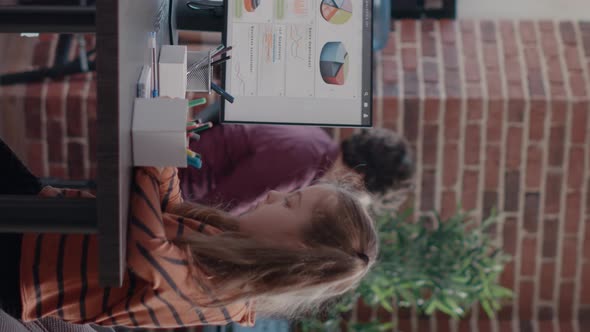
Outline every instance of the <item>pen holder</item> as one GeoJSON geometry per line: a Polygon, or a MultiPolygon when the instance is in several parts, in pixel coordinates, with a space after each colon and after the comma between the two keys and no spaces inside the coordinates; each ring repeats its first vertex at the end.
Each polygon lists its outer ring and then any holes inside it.
{"type": "Polygon", "coordinates": [[[189,51],[187,54],[187,91],[192,92],[206,92],[210,94],[212,73],[211,60],[212,51],[189,51]]]}
{"type": "Polygon", "coordinates": [[[186,127],[188,112],[188,101],[184,99],[156,98],[150,99],[136,98],[134,105],[132,132],[133,162],[134,166],[172,167],[187,167],[186,147],[187,147],[186,127]]]}

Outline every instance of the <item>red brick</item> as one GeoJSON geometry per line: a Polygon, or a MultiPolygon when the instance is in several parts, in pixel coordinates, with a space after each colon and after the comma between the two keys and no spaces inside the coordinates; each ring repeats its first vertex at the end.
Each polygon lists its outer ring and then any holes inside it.
{"type": "Polygon", "coordinates": [[[441,105],[441,100],[437,98],[428,98],[424,100],[424,115],[423,119],[424,123],[432,124],[439,123],[439,116],[441,113],[440,107],[441,105]]]}
{"type": "Polygon", "coordinates": [[[84,154],[85,146],[79,143],[70,142],[72,143],[68,143],[68,156],[67,160],[69,173],[70,178],[77,180],[85,179],[86,167],[84,154]]]}
{"type": "Polygon", "coordinates": [[[555,58],[551,58],[546,61],[547,65],[547,67],[548,77],[550,82],[559,83],[563,83],[564,81],[564,73],[562,69],[560,59],[557,57],[553,57],[555,58]]]}
{"type": "Polygon", "coordinates": [[[537,243],[536,238],[527,237],[522,239],[521,264],[521,276],[532,276],[536,275],[536,263],[537,257],[536,259],[537,248],[536,250],[537,243]]]}
{"type": "Polygon", "coordinates": [[[530,281],[520,281],[520,289],[518,293],[519,302],[519,306],[518,310],[519,314],[519,319],[527,321],[531,320],[533,315],[533,305],[534,287],[534,283],[530,281]]]}
{"type": "Polygon", "coordinates": [[[541,286],[539,296],[541,300],[552,301],[554,298],[555,273],[556,266],[554,260],[549,262],[543,262],[541,266],[540,283],[541,286]]]}
{"type": "MultiPolygon", "coordinates": [[[[588,282],[582,282],[581,285],[581,296],[580,303],[586,305],[590,305],[590,283],[588,282]]],[[[582,279],[580,280],[586,280],[584,281],[590,280],[590,263],[584,263],[586,264],[582,264],[582,279]]]]}
{"type": "Polygon", "coordinates": [[[66,167],[62,164],[50,163],[49,166],[49,176],[52,177],[60,179],[67,179],[67,172],[66,167]]]}
{"type": "Polygon", "coordinates": [[[565,128],[560,126],[561,127],[553,127],[550,129],[549,148],[549,166],[559,167],[563,165],[564,160],[565,138],[565,128]]]}
{"type": "Polygon", "coordinates": [[[436,180],[436,170],[425,170],[422,175],[421,198],[421,210],[424,212],[430,212],[435,210],[436,180]]]}
{"type": "Polygon", "coordinates": [[[523,222],[524,227],[527,232],[533,233],[537,232],[538,228],[540,213],[539,215],[540,203],[539,193],[528,193],[525,195],[524,218],[524,224],[523,222]]]}
{"type": "Polygon", "coordinates": [[[444,145],[443,164],[443,186],[448,187],[454,186],[456,184],[458,177],[459,160],[458,159],[458,145],[451,143],[447,143],[444,145]]]}
{"type": "Polygon", "coordinates": [[[468,211],[477,209],[477,198],[479,190],[478,180],[479,178],[479,171],[474,171],[468,170],[463,172],[462,185],[462,204],[464,209],[468,211]]]}
{"type": "Polygon", "coordinates": [[[562,282],[559,289],[560,293],[559,294],[559,319],[564,320],[570,320],[574,318],[573,306],[574,298],[574,290],[575,286],[573,282],[562,282]]]}
{"type": "Polygon", "coordinates": [[[424,94],[426,98],[434,97],[439,98],[440,98],[440,91],[439,84],[437,83],[433,83],[425,82],[424,87],[424,94]]]}
{"type": "Polygon", "coordinates": [[[48,119],[57,119],[55,120],[63,119],[64,115],[63,108],[64,110],[64,90],[65,84],[61,82],[52,82],[47,85],[47,93],[45,101],[46,113],[48,119]]]}
{"type": "Polygon", "coordinates": [[[559,229],[559,221],[556,219],[545,219],[543,225],[543,232],[542,253],[542,257],[547,258],[556,258],[559,229]]]}
{"type": "Polygon", "coordinates": [[[479,164],[481,147],[480,148],[481,136],[481,125],[477,124],[469,124],[466,128],[465,132],[465,136],[464,143],[465,141],[464,152],[464,163],[467,165],[475,165],[479,164]]]}
{"type": "Polygon", "coordinates": [[[563,51],[567,67],[570,72],[575,72],[580,71],[582,70],[582,66],[581,64],[579,51],[578,47],[572,46],[574,47],[570,46],[569,47],[565,47],[563,51]]]}
{"type": "Polygon", "coordinates": [[[547,113],[547,103],[544,101],[531,101],[531,110],[529,114],[529,139],[532,141],[542,141],[544,137],[545,121],[547,113]]]}
{"type": "Polygon", "coordinates": [[[42,139],[42,126],[44,125],[41,110],[41,102],[39,97],[33,96],[26,96],[24,103],[24,111],[25,123],[26,137],[33,139],[42,139]]]}
{"type": "Polygon", "coordinates": [[[543,158],[543,149],[537,146],[529,146],[527,150],[527,154],[526,177],[526,188],[531,189],[540,189],[542,176],[543,158]]]}
{"type": "Polygon", "coordinates": [[[396,55],[396,47],[395,36],[396,36],[395,32],[391,32],[388,36],[388,39],[385,47],[383,50],[383,54],[386,55],[396,55]]]}
{"type": "MultiPolygon", "coordinates": [[[[587,260],[590,259],[590,216],[585,222],[585,234],[583,240],[583,258],[587,260]]],[[[587,280],[589,279],[585,279],[583,280],[587,280]]]]}
{"type": "Polygon", "coordinates": [[[97,161],[97,121],[96,117],[89,117],[88,120],[88,149],[89,159],[92,163],[97,161]]]}
{"type": "Polygon", "coordinates": [[[563,100],[567,98],[568,98],[568,96],[567,92],[563,83],[550,83],[550,93],[551,97],[555,100],[563,100]]]}
{"type": "Polygon", "coordinates": [[[456,69],[450,69],[445,71],[444,84],[445,91],[448,97],[455,98],[463,98],[463,93],[461,87],[462,86],[461,82],[460,72],[456,69]]]}
{"type": "MultiPolygon", "coordinates": [[[[489,97],[495,99],[503,98],[502,80],[499,72],[495,70],[493,71],[488,71],[486,75],[487,75],[488,95],[489,97]]],[[[509,89],[510,92],[513,89],[509,89]]]]}
{"type": "Polygon", "coordinates": [[[560,22],[559,26],[560,32],[561,37],[563,42],[568,45],[576,45],[577,43],[576,37],[576,33],[572,22],[560,22]]]}
{"type": "Polygon", "coordinates": [[[437,83],[439,82],[438,63],[433,61],[424,61],[422,62],[423,70],[423,78],[425,82],[437,83]]]}
{"type": "Polygon", "coordinates": [[[65,132],[63,124],[61,121],[53,120],[49,120],[47,124],[47,131],[49,134],[47,135],[48,149],[48,158],[49,162],[55,162],[59,163],[64,162],[63,148],[65,132]]]}
{"type": "Polygon", "coordinates": [[[403,69],[407,71],[413,71],[417,69],[417,52],[416,48],[412,48],[404,47],[406,48],[402,48],[402,59],[403,69]]]}
{"type": "Polygon", "coordinates": [[[518,47],[516,43],[514,25],[513,21],[504,20],[500,22],[500,30],[502,38],[503,47],[505,56],[516,56],[518,53],[518,47]]]}
{"type": "Polygon", "coordinates": [[[580,192],[572,192],[567,194],[566,203],[566,208],[565,231],[567,234],[576,235],[579,233],[580,227],[580,223],[582,222],[581,209],[581,196],[580,192]]]}
{"type": "MultiPolygon", "coordinates": [[[[471,83],[467,82],[465,89],[465,96],[468,100],[469,103],[474,104],[483,104],[483,99],[484,101],[482,87],[480,82],[475,83],[471,83]]],[[[470,109],[468,104],[468,116],[467,120],[475,120],[483,118],[483,110],[479,109],[476,111],[470,109]],[[477,115],[475,118],[471,115],[477,115]]]]}
{"type": "Polygon", "coordinates": [[[586,85],[586,80],[583,73],[572,73],[574,72],[570,73],[570,85],[573,97],[585,97],[587,96],[586,85]]]}
{"type": "Polygon", "coordinates": [[[383,82],[388,83],[397,83],[399,79],[398,78],[397,62],[393,60],[387,58],[383,58],[381,63],[382,65],[383,78],[383,82]]]}
{"type": "Polygon", "coordinates": [[[504,105],[503,101],[494,100],[490,100],[488,103],[488,109],[487,132],[487,142],[500,143],[502,138],[502,130],[504,122],[504,105]]]}
{"type": "Polygon", "coordinates": [[[481,35],[483,42],[490,43],[495,43],[496,41],[496,30],[495,23],[491,21],[482,21],[480,24],[481,31],[481,35]]]}
{"type": "Polygon", "coordinates": [[[551,119],[551,123],[554,125],[565,125],[567,117],[567,106],[565,102],[563,101],[552,101],[551,108],[552,106],[551,119]]]}
{"type": "Polygon", "coordinates": [[[422,156],[422,162],[425,166],[429,166],[436,167],[437,161],[438,141],[439,143],[438,135],[439,125],[424,125],[423,130],[422,156]]]}
{"type": "Polygon", "coordinates": [[[361,300],[359,300],[356,307],[357,313],[357,320],[360,322],[370,322],[372,317],[371,317],[373,311],[371,307],[365,304],[365,302],[361,300]]]}
{"type": "Polygon", "coordinates": [[[499,169],[501,162],[501,155],[500,148],[497,146],[488,145],[486,148],[485,171],[485,190],[496,190],[499,186],[499,169]]]}
{"type": "Polygon", "coordinates": [[[545,97],[546,92],[545,83],[541,70],[535,69],[529,71],[527,75],[529,86],[529,92],[532,96],[537,97],[545,97]]]}
{"type": "Polygon", "coordinates": [[[444,136],[446,140],[458,140],[460,136],[461,114],[460,104],[454,102],[450,100],[447,100],[444,115],[444,136]]]}
{"type": "Polygon", "coordinates": [[[498,193],[493,191],[485,191],[483,197],[483,204],[482,202],[484,216],[483,214],[483,219],[490,217],[492,213],[493,210],[497,211],[499,210],[498,203],[498,193]]]}
{"type": "Polygon", "coordinates": [[[396,131],[399,131],[398,124],[399,122],[398,99],[389,97],[387,98],[383,98],[383,127],[396,131]]]}
{"type": "Polygon", "coordinates": [[[568,186],[569,188],[574,189],[581,190],[584,183],[584,170],[585,166],[584,153],[584,149],[581,147],[571,147],[569,153],[569,166],[567,174],[568,186]]]}
{"type": "Polygon", "coordinates": [[[47,147],[45,142],[37,141],[29,141],[27,144],[27,155],[26,164],[32,173],[39,177],[47,176],[46,171],[47,166],[46,151],[47,147]]]}
{"type": "Polygon", "coordinates": [[[496,44],[484,44],[483,47],[483,51],[484,61],[485,65],[488,70],[497,70],[499,67],[498,52],[498,48],[496,44]]]}
{"type": "Polygon", "coordinates": [[[503,233],[503,248],[506,253],[515,257],[516,253],[517,243],[519,238],[518,221],[516,218],[511,217],[507,217],[504,222],[503,233]]]}
{"type": "Polygon", "coordinates": [[[32,64],[35,67],[42,67],[49,66],[53,62],[53,58],[52,54],[54,53],[55,45],[54,41],[40,41],[35,47],[33,55],[33,59],[32,64]]]}
{"type": "Polygon", "coordinates": [[[572,143],[586,144],[588,141],[587,136],[588,130],[588,114],[590,111],[589,104],[586,102],[579,102],[573,104],[572,119],[572,124],[571,135],[570,139],[572,143]]]}
{"type": "Polygon", "coordinates": [[[455,192],[452,190],[446,190],[442,192],[441,202],[442,200],[441,205],[442,206],[441,213],[441,217],[443,220],[447,220],[449,218],[453,215],[454,215],[457,210],[457,198],[455,192]]]}
{"type": "Polygon", "coordinates": [[[506,166],[508,170],[515,170],[519,169],[521,161],[521,156],[523,129],[519,127],[509,127],[508,129],[506,149],[506,166]]]}
{"type": "Polygon", "coordinates": [[[436,40],[433,32],[422,32],[421,39],[422,51],[422,55],[425,57],[433,57],[433,58],[437,56],[437,49],[436,40]]]}
{"type": "MultiPolygon", "coordinates": [[[[476,37],[474,33],[474,30],[463,30],[463,28],[461,33],[462,37],[462,45],[463,55],[466,57],[476,57],[478,52],[478,47],[476,37]]],[[[465,21],[460,21],[461,24],[465,23],[465,21]]]]}
{"type": "Polygon", "coordinates": [[[519,208],[520,186],[520,171],[510,171],[505,173],[505,195],[504,210],[511,212],[517,212],[519,208]]]}
{"type": "Polygon", "coordinates": [[[517,332],[513,330],[513,325],[512,327],[513,321],[511,320],[502,320],[498,322],[498,327],[499,331],[504,332],[517,332]]]}
{"type": "MultiPolygon", "coordinates": [[[[540,332],[558,332],[553,330],[553,323],[552,319],[547,320],[549,321],[538,321],[539,331],[540,332]]],[[[551,310],[553,309],[549,308],[547,309],[551,310]]]]}
{"type": "Polygon", "coordinates": [[[419,115],[419,104],[418,100],[412,99],[405,99],[404,102],[404,111],[403,124],[404,134],[408,140],[412,143],[416,142],[418,137],[419,115]]]}
{"type": "Polygon", "coordinates": [[[416,35],[417,31],[416,26],[416,20],[405,19],[401,21],[401,38],[403,43],[415,43],[416,41],[416,35]]]}
{"type": "Polygon", "coordinates": [[[412,323],[410,319],[400,319],[398,322],[398,327],[400,331],[412,331],[412,323]]]}
{"type": "Polygon", "coordinates": [[[404,96],[407,98],[417,98],[419,94],[419,84],[417,73],[416,71],[407,71],[403,73],[404,85],[404,96]]]}
{"type": "Polygon", "coordinates": [[[440,21],[439,25],[442,37],[442,39],[443,43],[448,44],[454,44],[456,41],[456,28],[455,21],[451,20],[447,20],[445,19],[440,21]]]}
{"type": "Polygon", "coordinates": [[[590,215],[590,178],[588,178],[587,183],[586,192],[588,193],[586,196],[586,205],[585,203],[586,209],[586,214],[590,215]]]}
{"type": "Polygon", "coordinates": [[[587,34],[582,37],[583,46],[584,50],[584,53],[586,57],[590,57],[590,34],[587,34]]]}
{"type": "Polygon", "coordinates": [[[477,58],[465,58],[464,61],[465,78],[467,82],[481,82],[482,79],[480,71],[480,65],[477,60],[477,58]]]}
{"type": "Polygon", "coordinates": [[[577,270],[577,266],[579,262],[579,258],[577,254],[577,237],[569,237],[563,239],[562,243],[561,276],[563,278],[575,278],[577,270]]]}
{"type": "MultiPolygon", "coordinates": [[[[515,82],[508,82],[507,93],[509,101],[510,100],[524,100],[525,98],[525,94],[524,89],[523,82],[513,83],[515,82]]],[[[526,97],[529,98],[528,94],[526,97]]]]}
{"type": "Polygon", "coordinates": [[[458,54],[457,46],[454,44],[446,44],[444,45],[443,46],[443,56],[444,60],[445,68],[448,69],[458,70],[459,67],[458,54]]]}
{"type": "Polygon", "coordinates": [[[536,34],[534,22],[530,21],[523,21],[519,24],[521,40],[526,44],[535,44],[537,39],[536,34]]]}
{"type": "Polygon", "coordinates": [[[470,121],[478,121],[483,119],[483,100],[480,98],[471,98],[467,100],[467,120],[470,121]]]}
{"type": "Polygon", "coordinates": [[[514,262],[511,261],[505,265],[504,269],[500,277],[500,284],[504,287],[512,289],[514,289],[515,285],[515,266],[514,262]]]}
{"type": "Polygon", "coordinates": [[[562,185],[562,175],[559,173],[548,173],[546,178],[545,197],[544,210],[545,214],[553,214],[558,213],[560,209],[560,205],[562,185]]]}
{"type": "Polygon", "coordinates": [[[539,70],[541,67],[540,57],[539,52],[535,46],[529,46],[524,49],[524,53],[526,61],[527,69],[532,70],[530,69],[535,69],[539,70]]]}
{"type": "Polygon", "coordinates": [[[419,319],[418,322],[418,332],[430,332],[431,330],[430,325],[430,321],[426,319],[419,319]]]}
{"type": "Polygon", "coordinates": [[[509,58],[505,58],[505,65],[506,77],[509,82],[515,82],[517,83],[522,81],[522,77],[520,69],[521,67],[519,60],[521,58],[515,57],[507,57],[509,58]]]}
{"type": "Polygon", "coordinates": [[[340,139],[343,140],[350,138],[355,132],[355,129],[353,128],[341,128],[339,129],[340,135],[340,139]]]}
{"type": "Polygon", "coordinates": [[[508,121],[512,123],[516,123],[519,124],[524,122],[525,107],[525,101],[521,99],[517,99],[515,100],[509,100],[508,105],[508,121]]]}
{"type": "Polygon", "coordinates": [[[556,58],[559,54],[559,49],[558,41],[554,32],[541,32],[541,39],[542,37],[541,44],[542,50],[545,58],[556,58]]]}

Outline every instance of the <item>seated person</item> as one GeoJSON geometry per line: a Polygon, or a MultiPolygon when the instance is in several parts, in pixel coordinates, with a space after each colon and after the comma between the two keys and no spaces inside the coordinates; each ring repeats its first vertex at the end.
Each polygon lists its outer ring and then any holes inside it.
{"type": "MultiPolygon", "coordinates": [[[[98,251],[96,235],[63,234],[0,234],[0,251],[12,253],[5,261],[0,288],[1,309],[6,309],[25,322],[51,316],[75,324],[90,323],[150,328],[171,328],[204,325],[223,325],[233,322],[253,326],[256,315],[294,317],[300,313],[313,311],[326,302],[354,288],[374,264],[378,255],[378,238],[373,221],[359,201],[356,193],[337,185],[322,183],[289,193],[270,191],[257,207],[238,217],[231,216],[220,210],[182,201],[176,168],[136,168],[134,172],[127,239],[127,268],[121,288],[102,288],[98,281],[98,251]]],[[[43,187],[0,139],[0,195],[39,195],[45,197],[92,197],[86,192],[43,187]]]]}
{"type": "Polygon", "coordinates": [[[369,129],[353,135],[338,145],[322,128],[297,126],[241,125],[224,124],[202,133],[202,139],[198,141],[192,140],[190,144],[191,148],[203,156],[203,169],[179,169],[182,191],[186,200],[203,204],[219,206],[235,215],[241,214],[262,200],[269,189],[287,193],[308,186],[325,176],[333,179],[348,173],[357,175],[359,180],[370,193],[380,194],[403,185],[413,174],[414,163],[409,145],[403,137],[390,130],[384,129],[369,129]]]}

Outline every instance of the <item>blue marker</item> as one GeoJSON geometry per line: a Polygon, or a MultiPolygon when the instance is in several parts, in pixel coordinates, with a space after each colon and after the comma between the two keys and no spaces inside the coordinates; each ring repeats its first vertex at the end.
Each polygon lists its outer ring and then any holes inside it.
{"type": "Polygon", "coordinates": [[[200,169],[202,166],[202,161],[199,156],[195,157],[187,156],[187,159],[188,165],[193,167],[197,169],[200,169]]]}

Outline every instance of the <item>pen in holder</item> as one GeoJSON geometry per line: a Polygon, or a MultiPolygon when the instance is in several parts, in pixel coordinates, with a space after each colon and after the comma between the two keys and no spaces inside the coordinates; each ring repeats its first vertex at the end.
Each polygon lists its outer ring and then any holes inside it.
{"type": "Polygon", "coordinates": [[[187,52],[187,91],[192,92],[204,92],[211,93],[212,70],[211,61],[215,49],[210,51],[191,51],[187,52]]]}

